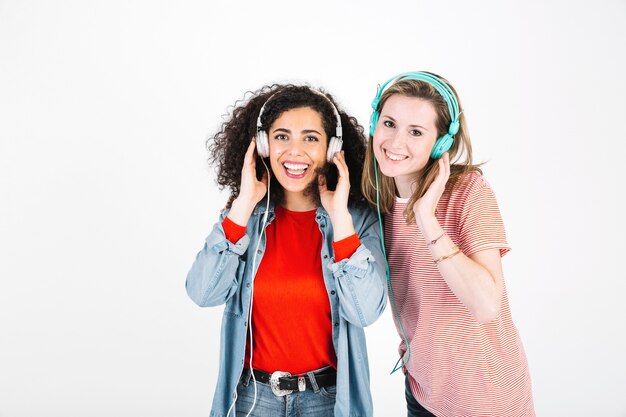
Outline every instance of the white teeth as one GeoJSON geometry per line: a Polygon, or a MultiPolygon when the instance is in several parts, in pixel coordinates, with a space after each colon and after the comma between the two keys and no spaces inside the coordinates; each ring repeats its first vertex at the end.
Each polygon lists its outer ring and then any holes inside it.
{"type": "Polygon", "coordinates": [[[287,163],[282,164],[289,170],[293,170],[300,171],[306,170],[308,167],[308,165],[304,164],[299,164],[287,163]]]}
{"type": "Polygon", "coordinates": [[[408,157],[404,155],[395,154],[388,152],[390,151],[385,151],[385,153],[389,159],[396,161],[404,160],[408,157]]]}

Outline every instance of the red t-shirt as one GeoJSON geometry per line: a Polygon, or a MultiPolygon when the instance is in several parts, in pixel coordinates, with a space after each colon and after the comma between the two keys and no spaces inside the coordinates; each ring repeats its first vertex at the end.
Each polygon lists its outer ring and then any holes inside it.
{"type": "MultiPolygon", "coordinates": [[[[328,366],[336,367],[336,358],[332,340],[332,325],[329,295],[325,285],[322,270],[322,235],[315,219],[316,211],[296,212],[280,207],[275,208],[276,219],[266,228],[266,244],[265,251],[254,281],[254,294],[252,306],[253,367],[270,373],[278,370],[298,374],[328,366]]],[[[333,244],[336,261],[351,256],[361,244],[356,234],[333,244]]],[[[226,238],[235,244],[245,233],[245,227],[237,225],[226,217],[223,223],[226,238]]],[[[250,339],[247,340],[245,367],[249,367],[250,339]]]]}

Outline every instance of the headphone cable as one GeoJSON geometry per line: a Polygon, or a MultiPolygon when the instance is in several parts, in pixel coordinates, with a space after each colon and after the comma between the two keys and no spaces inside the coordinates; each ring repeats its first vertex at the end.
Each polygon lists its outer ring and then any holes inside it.
{"type": "Polygon", "coordinates": [[[394,310],[397,323],[399,327],[404,341],[407,348],[406,355],[406,359],[404,359],[404,355],[399,357],[395,364],[393,369],[390,373],[390,375],[403,368],[409,360],[411,353],[411,347],[409,343],[401,321],[394,294],[391,282],[389,266],[387,258],[384,240],[383,222],[381,217],[379,199],[379,190],[378,167],[375,156],[374,157],[374,166],[376,189],[376,204],[380,230],[381,247],[385,261],[386,275],[389,292],[392,303],[392,309],[394,310]]]}
{"type": "MultiPolygon", "coordinates": [[[[255,407],[257,399],[257,392],[256,379],[254,374],[252,365],[253,355],[253,342],[252,319],[253,300],[254,288],[254,279],[259,268],[254,269],[256,264],[256,258],[262,237],[265,232],[269,210],[270,196],[270,172],[263,158],[260,158],[266,170],[268,176],[267,178],[266,209],[263,218],[260,235],[254,252],[252,266],[253,272],[250,290],[251,294],[250,305],[248,315],[248,324],[250,343],[250,347],[249,368],[253,380],[254,392],[253,405],[245,417],[249,417],[255,407]]],[[[234,407],[237,399],[237,393],[235,388],[235,391],[232,404],[228,410],[227,417],[229,417],[233,407],[234,407]]]]}

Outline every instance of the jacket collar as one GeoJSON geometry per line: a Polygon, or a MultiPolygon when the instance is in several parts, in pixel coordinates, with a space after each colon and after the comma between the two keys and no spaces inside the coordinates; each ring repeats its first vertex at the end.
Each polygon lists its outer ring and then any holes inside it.
{"type": "MultiPolygon", "coordinates": [[[[270,201],[269,204],[269,209],[267,206],[267,202],[265,198],[259,202],[255,208],[253,212],[254,215],[263,215],[267,211],[269,211],[268,216],[270,218],[274,217],[275,207],[274,202],[270,201]]],[[[322,216],[328,219],[328,214],[322,206],[319,206],[316,210],[316,217],[322,216]]]]}

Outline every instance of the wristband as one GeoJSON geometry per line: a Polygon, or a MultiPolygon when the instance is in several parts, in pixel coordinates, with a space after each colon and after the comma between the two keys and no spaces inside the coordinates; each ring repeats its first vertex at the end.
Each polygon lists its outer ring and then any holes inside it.
{"type": "Polygon", "coordinates": [[[445,233],[444,231],[441,235],[434,239],[429,242],[427,242],[427,245],[433,245],[446,234],[445,233]]]}

